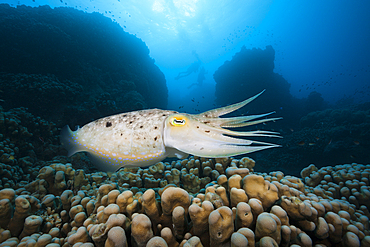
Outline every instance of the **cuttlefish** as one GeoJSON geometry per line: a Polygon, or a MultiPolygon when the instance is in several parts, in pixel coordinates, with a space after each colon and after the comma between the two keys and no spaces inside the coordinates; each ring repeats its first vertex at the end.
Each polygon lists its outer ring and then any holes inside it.
{"type": "Polygon", "coordinates": [[[88,153],[92,161],[100,170],[113,172],[123,167],[144,167],[152,165],[168,157],[186,158],[190,154],[196,156],[212,158],[226,157],[244,154],[278,146],[280,145],[234,137],[279,137],[277,132],[259,130],[242,132],[229,130],[230,128],[243,127],[276,120],[281,118],[263,118],[275,112],[257,115],[222,118],[220,116],[233,112],[249,103],[263,93],[262,92],[242,102],[196,114],[181,113],[169,110],[151,109],[128,112],[102,118],[89,123],[73,132],[67,125],[61,131],[61,142],[68,151],[68,156],[83,151],[88,153]]]}

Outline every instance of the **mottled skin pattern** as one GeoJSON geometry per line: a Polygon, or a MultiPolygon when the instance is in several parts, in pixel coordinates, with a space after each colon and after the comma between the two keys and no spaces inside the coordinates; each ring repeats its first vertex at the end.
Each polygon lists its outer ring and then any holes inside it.
{"type": "Polygon", "coordinates": [[[124,153],[125,155],[134,154],[142,155],[159,153],[163,151],[164,147],[162,137],[164,119],[174,111],[152,110],[145,110],[132,112],[111,116],[97,120],[86,125],[79,131],[78,136],[82,138],[84,141],[88,141],[91,146],[98,146],[102,143],[106,143],[103,148],[110,150],[111,153],[124,153]]]}
{"type": "Polygon", "coordinates": [[[69,156],[81,151],[86,151],[95,165],[102,170],[113,172],[124,166],[149,166],[168,157],[184,158],[190,154],[205,157],[225,157],[243,154],[279,146],[273,144],[232,137],[277,137],[276,132],[265,131],[261,130],[242,132],[233,131],[225,128],[243,127],[276,120],[280,118],[274,118],[255,120],[271,114],[271,113],[257,115],[226,118],[220,118],[219,116],[232,112],[244,106],[260,95],[261,93],[242,102],[228,106],[211,110],[203,113],[194,115],[172,111],[155,109],[136,111],[106,117],[92,122],[73,132],[67,126],[62,129],[61,136],[61,141],[68,151],[69,156]]]}
{"type": "MultiPolygon", "coordinates": [[[[115,115],[96,120],[87,124],[73,133],[71,138],[76,145],[77,149],[73,147],[68,148],[71,152],[88,151],[94,163],[101,169],[106,170],[110,163],[113,167],[109,170],[116,170],[122,166],[135,166],[139,164],[143,166],[150,165],[165,158],[165,149],[162,136],[165,119],[171,114],[176,112],[167,110],[151,109],[131,112],[115,115]],[[105,161],[109,164],[104,164],[102,161],[105,161]],[[99,163],[99,158],[102,158],[99,163]],[[98,157],[94,156],[95,153],[98,157]]],[[[65,143],[70,140],[64,140],[65,143]]]]}

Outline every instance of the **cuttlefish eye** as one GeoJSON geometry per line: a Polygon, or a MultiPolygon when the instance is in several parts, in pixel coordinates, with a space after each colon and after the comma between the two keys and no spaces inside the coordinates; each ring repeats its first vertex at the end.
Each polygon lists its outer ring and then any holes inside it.
{"type": "Polygon", "coordinates": [[[184,126],[186,122],[184,118],[177,117],[173,117],[170,121],[171,125],[176,126],[184,126]]]}

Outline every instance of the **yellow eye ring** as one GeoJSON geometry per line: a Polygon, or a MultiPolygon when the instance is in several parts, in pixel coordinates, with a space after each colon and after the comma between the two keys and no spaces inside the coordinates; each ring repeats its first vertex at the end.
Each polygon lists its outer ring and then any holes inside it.
{"type": "Polygon", "coordinates": [[[170,122],[172,124],[170,125],[177,126],[184,126],[186,122],[185,119],[181,118],[177,118],[175,117],[173,118],[172,118],[170,122]]]}

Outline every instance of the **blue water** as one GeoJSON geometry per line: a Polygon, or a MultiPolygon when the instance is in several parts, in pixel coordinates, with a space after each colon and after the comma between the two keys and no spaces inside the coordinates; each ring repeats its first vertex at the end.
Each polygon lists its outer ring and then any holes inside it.
{"type": "Polygon", "coordinates": [[[215,82],[213,78],[214,71],[243,47],[264,49],[267,45],[272,45],[275,51],[275,72],[280,74],[291,84],[290,93],[297,98],[307,97],[312,90],[321,93],[325,101],[333,104],[344,97],[353,97],[356,102],[370,101],[370,1],[317,1],[270,1],[182,0],[167,1],[163,0],[140,1],[130,0],[95,0],[86,1],[64,0],[47,1],[31,0],[8,1],[0,0],[0,3],[8,3],[12,6],[24,4],[30,6],[49,5],[53,7],[66,6],[89,12],[99,12],[119,23],[126,31],[142,39],[150,49],[150,55],[165,75],[169,92],[168,109],[186,111],[190,113],[214,108],[215,104],[214,100],[215,82]],[[203,84],[190,86],[197,81],[198,71],[178,80],[174,79],[179,72],[185,71],[194,61],[200,61],[206,72],[203,84]]]}

